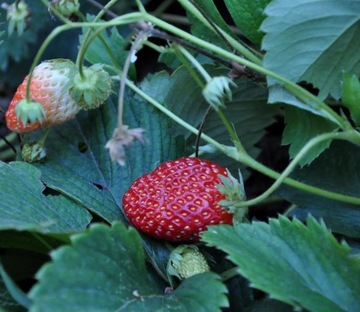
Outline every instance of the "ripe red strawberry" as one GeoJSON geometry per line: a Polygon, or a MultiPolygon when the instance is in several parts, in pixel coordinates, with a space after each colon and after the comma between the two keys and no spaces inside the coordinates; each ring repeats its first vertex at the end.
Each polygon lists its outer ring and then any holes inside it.
{"type": "Polygon", "coordinates": [[[74,65],[70,60],[56,59],[58,60],[44,61],[35,68],[31,82],[30,89],[30,96],[32,101],[41,104],[44,114],[42,122],[40,118],[27,118],[27,108],[30,107],[29,102],[23,101],[26,97],[26,89],[29,76],[27,76],[18,88],[10,104],[6,113],[6,122],[9,129],[15,132],[20,133],[30,132],[40,128],[44,128],[63,123],[74,118],[81,108],[72,98],[68,90],[67,84],[69,80],[68,74],[74,65]],[[24,124],[22,120],[30,121],[34,119],[37,121],[24,124]]]}
{"type": "Polygon", "coordinates": [[[212,162],[195,158],[189,157],[163,163],[152,172],[141,177],[134,182],[123,198],[123,206],[125,214],[136,229],[156,238],[177,242],[184,241],[198,241],[200,233],[206,229],[208,225],[219,224],[232,224],[232,215],[219,206],[219,201],[224,200],[225,196],[218,191],[217,186],[221,181],[218,175],[228,176],[227,170],[212,162]]]}

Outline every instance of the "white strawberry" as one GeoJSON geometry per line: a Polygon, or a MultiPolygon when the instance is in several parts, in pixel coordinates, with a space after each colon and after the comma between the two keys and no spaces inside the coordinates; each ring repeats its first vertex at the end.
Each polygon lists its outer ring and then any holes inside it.
{"type": "Polygon", "coordinates": [[[6,113],[6,122],[9,129],[18,133],[24,133],[33,131],[42,128],[46,128],[63,123],[74,118],[81,108],[71,96],[69,92],[69,73],[75,69],[75,64],[69,60],[59,59],[44,61],[35,68],[30,85],[30,95],[31,101],[26,100],[26,90],[29,76],[25,77],[24,81],[20,84],[10,104],[6,113]]]}

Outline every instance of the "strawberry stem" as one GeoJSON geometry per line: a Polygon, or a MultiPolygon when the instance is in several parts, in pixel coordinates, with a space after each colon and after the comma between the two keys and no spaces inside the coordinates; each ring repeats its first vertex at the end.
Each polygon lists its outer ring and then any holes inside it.
{"type": "MultiPolygon", "coordinates": [[[[238,206],[246,207],[256,205],[263,201],[276,191],[285,180],[293,171],[299,163],[302,158],[315,146],[322,142],[331,140],[335,139],[344,140],[348,140],[350,135],[352,135],[352,131],[348,132],[344,132],[340,133],[338,132],[334,133],[332,132],[319,135],[308,141],[308,142],[299,152],[293,159],[284,171],[279,175],[275,181],[265,192],[253,199],[246,201],[241,202],[238,206]]],[[[316,193],[321,196],[325,194],[322,190],[321,192],[316,193]]],[[[360,198],[356,200],[360,203],[360,198]]],[[[359,141],[360,137],[356,139],[359,141]]]]}
{"type": "Polygon", "coordinates": [[[132,44],[127,57],[123,66],[123,70],[121,75],[120,84],[118,104],[118,128],[122,129],[121,128],[123,124],[123,110],[125,94],[125,87],[129,70],[131,62],[135,55],[137,50],[141,47],[142,43],[148,36],[148,29],[144,28],[146,29],[139,31],[135,39],[132,44]]]}
{"type": "MultiPolygon", "coordinates": [[[[182,46],[178,46],[178,50],[189,60],[192,65],[194,65],[199,72],[203,77],[206,82],[209,82],[211,79],[211,77],[205,69],[195,57],[184,48],[182,46]]],[[[204,84],[201,84],[203,85],[199,87],[204,87],[204,84]]]]}
{"type": "Polygon", "coordinates": [[[221,273],[220,276],[222,282],[226,282],[233,278],[234,278],[240,275],[239,270],[238,272],[238,267],[234,267],[230,269],[221,273]]]}
{"type": "MultiPolygon", "coordinates": [[[[225,115],[221,110],[222,109],[215,109],[218,114],[228,132],[229,133],[232,140],[237,143],[238,150],[242,152],[245,152],[245,150],[234,129],[234,128],[229,122],[225,115]]],[[[206,82],[210,82],[212,78],[211,77],[205,69],[196,58],[185,49],[181,46],[177,48],[196,68],[202,75],[206,81],[206,82]]],[[[200,86],[203,90],[204,88],[204,84],[200,82],[200,86]]],[[[192,68],[191,69],[193,72],[192,68]]]]}
{"type": "Polygon", "coordinates": [[[177,57],[182,63],[198,85],[201,87],[199,88],[204,88],[205,86],[204,82],[200,79],[198,75],[195,71],[193,67],[191,66],[191,62],[188,61],[184,55],[183,51],[187,51],[183,47],[178,44],[173,44],[175,54],[177,57]]]}
{"type": "MultiPolygon", "coordinates": [[[[44,41],[35,57],[30,70],[28,82],[26,90],[26,99],[30,101],[30,86],[33,72],[47,46],[57,35],[64,31],[75,28],[84,27],[105,27],[116,26],[145,20],[197,46],[231,61],[235,62],[251,69],[266,76],[270,76],[282,84],[284,88],[290,92],[305,103],[316,104],[324,117],[338,125],[345,132],[329,134],[328,139],[334,139],[347,140],[359,144],[359,136],[346,118],[338,114],[317,97],[293,82],[261,66],[261,60],[249,50],[240,45],[235,40],[224,33],[221,33],[238,52],[246,57],[246,59],[211,43],[207,42],[188,33],[146,12],[140,0],[136,0],[141,12],[126,14],[107,22],[97,22],[101,17],[117,0],[111,0],[97,16],[92,23],[67,23],[54,29],[44,41]]],[[[242,148],[238,139],[235,143],[237,150],[223,145],[204,134],[200,136],[206,141],[229,156],[262,173],[276,179],[272,189],[276,189],[282,182],[302,190],[325,197],[345,202],[356,204],[360,204],[360,198],[335,193],[311,186],[288,178],[288,176],[301,158],[306,154],[311,147],[326,139],[320,136],[309,141],[289,165],[286,172],[280,175],[279,173],[268,168],[249,156],[242,148]]],[[[157,107],[171,118],[192,132],[198,135],[199,131],[165,108],[161,104],[150,98],[151,99],[150,103],[157,107]]],[[[179,0],[186,8],[190,8],[193,12],[204,24],[208,25],[208,22],[190,2],[186,0],[179,0]]],[[[132,82],[125,80],[126,84],[145,99],[149,100],[145,93],[141,94],[139,90],[135,91],[137,87],[132,82]]],[[[91,29],[89,29],[85,36],[84,43],[90,38],[91,29]]],[[[230,130],[231,125],[227,124],[228,130],[230,130]]],[[[214,28],[211,24],[209,28],[214,28]]]]}
{"type": "Polygon", "coordinates": [[[86,80],[86,76],[84,73],[83,69],[83,65],[86,53],[90,45],[94,39],[98,38],[104,46],[113,62],[115,62],[114,64],[116,67],[116,60],[112,58],[113,54],[108,46],[100,34],[106,27],[104,26],[102,27],[97,28],[99,29],[94,30],[94,28],[90,28],[94,31],[94,33],[88,36],[87,40],[83,42],[80,48],[76,61],[76,67],[78,68],[79,74],[82,80],[86,80]]]}
{"type": "Polygon", "coordinates": [[[242,55],[252,62],[256,64],[261,65],[262,61],[254,54],[252,50],[246,47],[237,40],[232,37],[220,28],[215,25],[211,22],[209,20],[204,13],[203,13],[198,9],[193,1],[185,0],[179,0],[180,4],[185,7],[187,11],[191,12],[196,18],[212,31],[222,38],[228,46],[230,43],[231,47],[230,50],[232,51],[235,49],[238,53],[242,55]]]}
{"type": "MultiPolygon", "coordinates": [[[[222,144],[203,133],[201,138],[229,157],[263,174],[276,180],[280,177],[281,174],[267,167],[251,157],[244,151],[242,152],[237,150],[233,147],[229,147],[222,144]]],[[[282,177],[282,182],[288,185],[312,194],[339,201],[353,204],[360,205],[360,198],[342,194],[326,190],[303,183],[290,178],[287,175],[282,177]]],[[[198,136],[198,130],[176,115],[140,89],[131,81],[127,80],[126,83],[132,90],[166,115],[183,127],[198,136]]],[[[352,131],[341,133],[333,133],[335,139],[346,140],[352,142],[355,140],[360,144],[360,136],[352,131]]],[[[241,206],[245,206],[249,205],[249,201],[243,202],[241,206]]],[[[307,151],[305,151],[303,157],[307,151]]],[[[319,143],[318,141],[315,145],[319,143]]]]}
{"type": "MultiPolygon", "coordinates": [[[[76,62],[77,68],[78,66],[79,73],[82,79],[86,79],[86,78],[83,72],[83,61],[85,54],[85,52],[93,39],[90,38],[91,32],[94,31],[93,27],[90,27],[84,36],[83,43],[80,48],[76,62]]],[[[107,10],[117,2],[117,0],[111,0],[102,8],[93,20],[92,23],[96,24],[107,11],[107,10]]],[[[107,26],[99,28],[95,32],[95,38],[98,34],[98,33],[105,29],[107,26]]],[[[86,18],[84,19],[84,16],[82,16],[84,20],[86,20],[86,18]]],[[[109,53],[109,51],[107,48],[107,52],[109,53]]],[[[110,58],[112,53],[110,54],[110,58]]],[[[113,58],[112,61],[114,61],[113,58]]],[[[100,35],[99,38],[101,37],[100,35]]],[[[116,64],[115,62],[114,65],[116,64]]]]}
{"type": "Polygon", "coordinates": [[[46,129],[41,137],[38,142],[39,145],[43,147],[45,146],[46,139],[47,139],[49,134],[51,130],[50,128],[48,129],[46,129]]]}
{"type": "MultiPolygon", "coordinates": [[[[326,117],[328,119],[335,123],[344,130],[352,129],[352,126],[346,118],[338,114],[319,98],[295,83],[261,66],[261,63],[256,56],[254,60],[254,55],[248,51],[238,51],[243,55],[252,61],[246,59],[233,53],[232,51],[228,51],[214,44],[210,43],[184,31],[150,14],[146,14],[143,18],[146,20],[163,29],[202,48],[221,56],[224,58],[242,65],[262,74],[273,78],[283,85],[283,87],[289,91],[302,101],[310,105],[315,103],[326,117]]],[[[187,6],[191,6],[191,4],[184,0],[180,0],[180,2],[187,6]]],[[[228,38],[226,34],[224,35],[230,43],[231,42],[236,40],[228,38]]]]}
{"type": "Polygon", "coordinates": [[[142,0],[136,0],[136,3],[140,12],[143,13],[147,13],[145,8],[142,2],[140,1],[142,0]]]}

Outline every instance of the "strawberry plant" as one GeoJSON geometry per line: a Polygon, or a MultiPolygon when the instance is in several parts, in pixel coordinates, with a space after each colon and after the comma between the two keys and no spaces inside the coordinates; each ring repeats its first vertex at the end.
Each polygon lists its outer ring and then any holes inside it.
{"type": "Polygon", "coordinates": [[[6,311],[265,311],[360,311],[360,291],[359,130],[360,58],[359,53],[360,1],[321,0],[241,0],[207,1],[194,0],[144,1],[42,1],[18,0],[2,4],[0,54],[1,58],[0,207],[0,309],[6,311]]]}

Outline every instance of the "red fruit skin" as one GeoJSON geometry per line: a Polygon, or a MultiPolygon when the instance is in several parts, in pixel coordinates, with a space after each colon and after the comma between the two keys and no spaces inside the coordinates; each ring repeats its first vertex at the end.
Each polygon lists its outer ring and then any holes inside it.
{"type": "Polygon", "coordinates": [[[30,96],[32,100],[39,103],[44,107],[45,115],[42,125],[39,121],[24,125],[17,117],[15,110],[17,103],[26,98],[26,89],[29,76],[26,76],[24,80],[18,87],[5,115],[7,127],[12,131],[19,133],[27,133],[42,128],[46,128],[63,123],[74,118],[81,109],[71,97],[68,91],[65,91],[64,86],[67,81],[67,74],[71,68],[56,69],[57,64],[69,63],[67,60],[61,60],[44,61],[35,68],[30,87],[30,96]]]}
{"type": "Polygon", "coordinates": [[[136,229],[156,238],[176,242],[198,241],[200,233],[206,229],[208,225],[223,224],[232,224],[232,215],[219,206],[218,202],[226,197],[219,192],[216,185],[221,183],[218,174],[227,176],[227,170],[212,162],[191,157],[184,158],[163,163],[152,172],[141,177],[134,182],[123,197],[123,208],[128,219],[136,229]]]}

